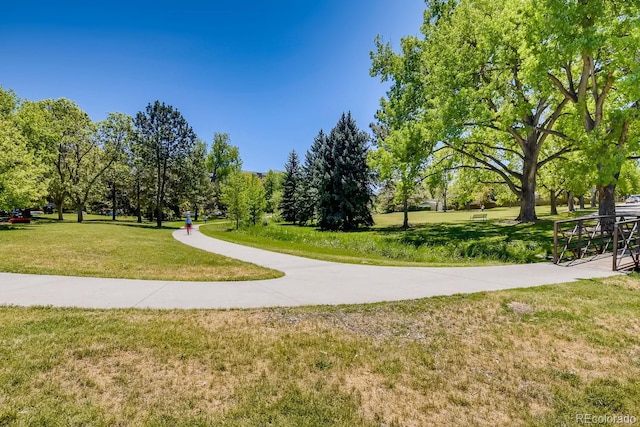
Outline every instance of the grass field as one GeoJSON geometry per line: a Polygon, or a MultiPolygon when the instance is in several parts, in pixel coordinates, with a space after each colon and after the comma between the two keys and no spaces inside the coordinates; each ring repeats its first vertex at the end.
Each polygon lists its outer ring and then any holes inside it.
{"type": "Polygon", "coordinates": [[[445,266],[535,262],[547,260],[552,251],[553,233],[553,220],[560,218],[548,216],[548,207],[539,207],[538,213],[542,220],[532,224],[515,224],[511,220],[517,216],[518,208],[500,208],[483,211],[488,215],[488,221],[471,221],[469,217],[478,211],[427,212],[410,212],[411,229],[405,230],[401,228],[402,212],[375,216],[376,226],[370,229],[347,233],[319,231],[313,227],[301,227],[288,224],[271,223],[266,226],[245,227],[237,231],[222,223],[209,225],[199,228],[204,234],[225,240],[256,247],[301,256],[331,261],[361,264],[411,266],[445,266]]]}
{"type": "Polygon", "coordinates": [[[145,279],[202,281],[219,280],[247,280],[280,277],[282,273],[189,247],[173,239],[171,234],[181,223],[168,224],[160,230],[148,224],[138,224],[132,221],[123,220],[112,222],[102,217],[89,216],[88,221],[79,224],[70,220],[61,222],[47,218],[39,219],[28,225],[0,225],[0,247],[2,251],[0,258],[0,271],[8,272],[145,279]]]}
{"type": "MultiPolygon", "coordinates": [[[[498,208],[487,209],[483,211],[477,210],[465,210],[441,212],[431,211],[423,211],[409,212],[409,221],[410,225],[417,226],[426,224],[449,223],[466,223],[471,222],[472,215],[482,213],[487,214],[487,221],[507,221],[514,220],[518,215],[519,211],[519,207],[496,207],[498,208]]],[[[403,212],[396,212],[388,214],[374,214],[375,228],[393,227],[398,227],[402,225],[403,217],[403,212]]],[[[539,218],[543,220],[562,219],[567,219],[567,208],[564,206],[558,208],[559,216],[550,216],[550,206],[537,206],[536,211],[539,218]]],[[[584,212],[590,212],[593,210],[587,210],[584,212]]]]}
{"type": "Polygon", "coordinates": [[[0,425],[181,426],[426,426],[451,425],[534,426],[575,425],[576,414],[640,416],[640,281],[636,275],[527,289],[369,305],[234,311],[207,311],[94,310],[0,307],[0,425]]]}

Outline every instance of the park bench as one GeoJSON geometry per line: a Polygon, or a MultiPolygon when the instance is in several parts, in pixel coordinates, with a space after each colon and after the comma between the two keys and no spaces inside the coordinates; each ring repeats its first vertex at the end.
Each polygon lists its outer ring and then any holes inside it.
{"type": "Polygon", "coordinates": [[[479,220],[486,221],[487,219],[487,214],[485,213],[481,213],[479,214],[474,214],[471,216],[471,220],[479,220]]]}

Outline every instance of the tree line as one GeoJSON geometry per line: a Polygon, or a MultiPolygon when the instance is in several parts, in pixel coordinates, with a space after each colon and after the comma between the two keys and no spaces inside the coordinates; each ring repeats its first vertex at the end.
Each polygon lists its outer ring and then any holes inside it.
{"type": "Polygon", "coordinates": [[[74,209],[78,222],[83,222],[84,211],[110,213],[115,220],[117,212],[135,215],[139,223],[145,218],[161,227],[162,221],[181,216],[183,211],[192,211],[197,218],[199,214],[215,215],[234,209],[231,214],[240,221],[247,217],[256,223],[263,212],[274,207],[272,199],[278,197],[281,174],[269,171],[264,182],[253,174],[243,173],[239,150],[231,144],[229,134],[215,133],[209,152],[206,143],[197,137],[192,128],[178,110],[170,105],[156,101],[132,117],[122,113],[110,113],[105,120],[93,122],[77,104],[64,98],[38,101],[20,100],[14,92],[0,87],[0,210],[38,206],[46,202],[57,209],[58,219],[63,219],[65,210],[74,209]]]}
{"type": "Polygon", "coordinates": [[[371,55],[371,75],[391,83],[371,125],[373,146],[369,148],[370,135],[358,129],[350,114],[344,114],[329,134],[320,131],[302,160],[292,151],[282,173],[271,171],[262,179],[242,172],[239,152],[226,134],[215,134],[210,152],[175,108],[156,101],[133,117],[113,112],[104,121],[93,123],[78,106],[69,100],[20,101],[12,91],[0,89],[0,210],[46,199],[56,204],[61,219],[64,207],[73,206],[80,222],[86,205],[117,210],[115,206],[157,222],[185,210],[225,211],[239,227],[242,222],[259,223],[262,212],[278,212],[285,221],[343,230],[372,225],[371,210],[375,187],[378,202],[404,210],[404,226],[408,226],[409,207],[428,196],[442,199],[445,211],[451,202],[468,207],[473,200],[520,205],[518,221],[536,221],[536,200],[542,192],[546,193],[554,211],[559,199],[589,198],[603,216],[615,213],[616,196],[640,188],[637,160],[640,153],[640,3],[605,0],[428,0],[421,35],[402,38],[398,52],[378,37],[371,55]]]}

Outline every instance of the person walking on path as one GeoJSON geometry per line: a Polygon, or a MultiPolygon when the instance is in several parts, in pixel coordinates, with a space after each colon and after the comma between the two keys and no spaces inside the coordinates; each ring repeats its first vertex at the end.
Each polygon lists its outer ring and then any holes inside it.
{"type": "Polygon", "coordinates": [[[185,227],[187,231],[187,235],[189,235],[191,234],[192,224],[192,220],[190,216],[191,215],[187,215],[185,222],[185,227]]]}

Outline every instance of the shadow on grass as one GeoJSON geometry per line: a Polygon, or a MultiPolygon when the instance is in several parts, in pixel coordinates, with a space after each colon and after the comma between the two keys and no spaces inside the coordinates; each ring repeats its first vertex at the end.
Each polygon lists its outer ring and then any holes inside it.
{"type": "MultiPolygon", "coordinates": [[[[175,230],[181,228],[181,225],[162,225],[161,227],[157,227],[155,223],[148,222],[138,223],[134,221],[126,220],[118,220],[114,221],[110,219],[85,219],[81,224],[101,224],[119,226],[142,228],[160,230],[175,230]]],[[[17,230],[22,230],[27,229],[34,225],[69,223],[77,223],[76,219],[66,219],[60,220],[56,218],[37,218],[36,216],[30,224],[0,224],[0,231],[17,230]]]]}
{"type": "Polygon", "coordinates": [[[5,231],[16,231],[28,229],[29,227],[23,224],[18,225],[6,224],[0,224],[0,232],[5,231]]]}
{"type": "Polygon", "coordinates": [[[139,223],[131,221],[124,221],[118,220],[114,221],[110,219],[93,219],[91,220],[86,220],[83,222],[88,223],[101,224],[119,226],[141,228],[157,230],[175,230],[181,228],[181,226],[175,225],[162,225],[161,227],[157,227],[155,223],[147,222],[139,223]]]}

